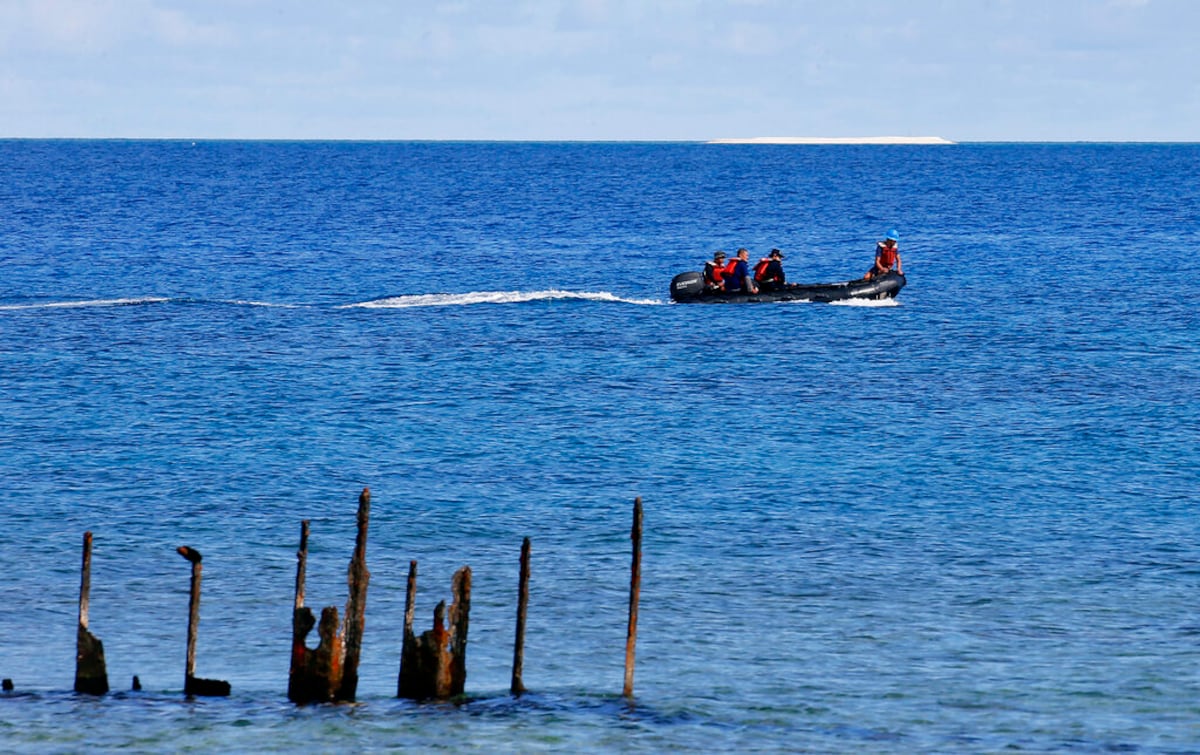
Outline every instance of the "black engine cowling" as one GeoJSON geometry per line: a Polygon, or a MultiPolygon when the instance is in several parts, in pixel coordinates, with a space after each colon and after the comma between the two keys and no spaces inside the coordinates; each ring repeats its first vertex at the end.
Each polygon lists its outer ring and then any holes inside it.
{"type": "Polygon", "coordinates": [[[684,301],[694,299],[700,296],[705,290],[704,274],[694,271],[677,274],[672,280],[670,286],[670,296],[675,301],[684,301]]]}

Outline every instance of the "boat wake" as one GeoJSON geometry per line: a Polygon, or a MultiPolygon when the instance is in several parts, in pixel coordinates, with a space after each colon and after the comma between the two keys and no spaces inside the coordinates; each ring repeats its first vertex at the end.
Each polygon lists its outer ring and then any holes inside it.
{"type": "Polygon", "coordinates": [[[888,298],[884,299],[850,299],[828,302],[832,306],[879,308],[897,307],[901,304],[894,298],[888,298]]]}
{"type": "Polygon", "coordinates": [[[124,298],[76,300],[11,304],[0,304],[0,311],[59,309],[76,309],[118,307],[141,306],[168,303],[201,304],[213,304],[243,307],[299,308],[304,305],[274,303],[251,300],[207,300],[188,298],[151,297],[130,297],[124,298]]]}
{"type": "MultiPolygon", "coordinates": [[[[508,304],[550,300],[570,300],[617,303],[647,306],[664,305],[663,300],[624,298],[608,292],[578,292],[550,289],[539,291],[489,291],[454,294],[417,294],[388,297],[350,304],[334,305],[334,309],[364,308],[371,309],[396,309],[400,308],[462,306],[484,304],[508,304]]],[[[242,307],[257,307],[290,309],[309,308],[314,305],[268,302],[259,300],[241,299],[208,300],[189,298],[151,297],[127,297],[123,298],[50,301],[0,304],[0,311],[97,308],[139,306],[168,303],[206,304],[242,307]]]]}
{"type": "Polygon", "coordinates": [[[378,309],[422,307],[460,306],[484,304],[508,304],[544,300],[579,300],[644,305],[662,305],[661,301],[646,299],[626,299],[607,292],[574,292],[550,289],[542,291],[524,292],[518,291],[498,292],[474,292],[458,294],[435,294],[409,295],[390,297],[346,305],[338,308],[367,308],[378,309]]]}
{"type": "Polygon", "coordinates": [[[79,308],[134,306],[164,303],[172,300],[161,297],[140,297],[134,298],[96,299],[68,301],[44,302],[16,304],[0,304],[0,310],[64,309],[79,308]]]}
{"type": "MultiPolygon", "coordinates": [[[[370,309],[397,309],[401,308],[461,306],[484,304],[508,304],[547,300],[573,300],[629,304],[643,306],[658,306],[668,303],[661,300],[625,298],[606,292],[574,292],[551,289],[542,291],[474,292],[459,294],[430,294],[394,296],[356,303],[334,306],[335,309],[363,308],[370,309]]],[[[141,306],[168,303],[201,303],[205,300],[159,297],[131,297],[125,298],[75,300],[10,304],[0,304],[0,311],[97,308],[141,306]]],[[[208,300],[210,304],[234,306],[292,309],[308,308],[313,305],[268,302],[253,300],[230,299],[226,300],[208,300]]],[[[875,300],[849,299],[830,303],[837,306],[862,307],[894,307],[900,304],[894,299],[875,300]]],[[[810,303],[807,299],[789,303],[810,303]]]]}

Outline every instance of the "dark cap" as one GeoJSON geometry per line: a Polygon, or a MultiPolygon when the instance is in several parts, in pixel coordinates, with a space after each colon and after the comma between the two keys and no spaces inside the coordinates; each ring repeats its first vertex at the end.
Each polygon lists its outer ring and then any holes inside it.
{"type": "Polygon", "coordinates": [[[785,259],[785,257],[781,250],[773,248],[770,252],[769,256],[773,257],[777,257],[780,259],[785,259]]]}
{"type": "Polygon", "coordinates": [[[714,253],[714,258],[725,258],[727,255],[722,251],[719,250],[714,253]]]}

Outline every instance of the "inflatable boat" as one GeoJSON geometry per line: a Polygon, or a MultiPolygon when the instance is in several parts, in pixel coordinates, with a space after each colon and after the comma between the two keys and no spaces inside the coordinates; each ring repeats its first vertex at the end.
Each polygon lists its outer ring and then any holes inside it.
{"type": "Polygon", "coordinates": [[[879,300],[894,298],[906,284],[905,276],[893,271],[870,279],[857,279],[838,283],[816,284],[787,284],[781,288],[752,294],[737,292],[712,291],[706,288],[702,272],[686,272],[675,276],[671,281],[670,294],[673,301],[681,303],[742,303],[792,301],[832,302],[853,299],[879,300]]]}

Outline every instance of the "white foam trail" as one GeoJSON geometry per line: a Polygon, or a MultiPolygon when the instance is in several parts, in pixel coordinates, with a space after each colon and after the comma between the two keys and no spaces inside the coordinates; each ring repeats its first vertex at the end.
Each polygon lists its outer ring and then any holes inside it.
{"type": "Polygon", "coordinates": [[[13,305],[0,305],[0,310],[17,310],[40,309],[127,306],[162,303],[170,301],[170,298],[154,297],[136,298],[100,299],[13,305]]]}
{"type": "Polygon", "coordinates": [[[888,298],[879,300],[865,299],[847,299],[838,301],[830,302],[831,305],[858,307],[879,308],[896,307],[901,305],[895,298],[888,298]]]}
{"type": "Polygon", "coordinates": [[[567,299],[621,303],[641,305],[660,305],[664,303],[656,300],[622,298],[607,292],[573,292],[557,290],[546,290],[530,292],[513,291],[505,292],[474,292],[459,294],[432,294],[397,296],[348,305],[343,305],[338,308],[393,308],[459,306],[482,304],[508,304],[540,300],[567,299]]]}

